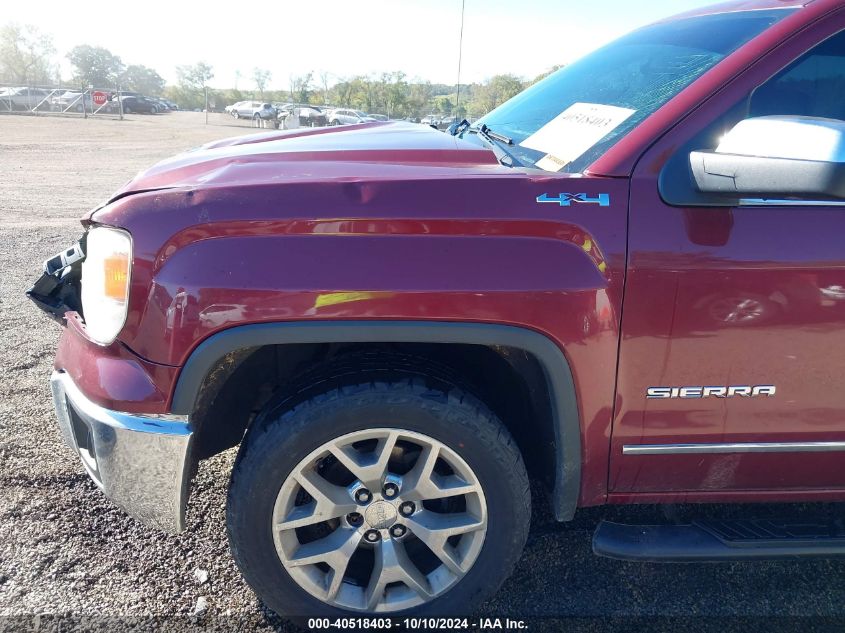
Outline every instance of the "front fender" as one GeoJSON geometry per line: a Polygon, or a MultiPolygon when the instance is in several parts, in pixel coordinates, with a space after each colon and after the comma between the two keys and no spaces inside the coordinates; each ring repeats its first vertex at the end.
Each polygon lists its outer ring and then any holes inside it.
{"type": "Polygon", "coordinates": [[[218,334],[243,325],[285,323],[416,321],[504,325],[539,332],[565,351],[579,398],[582,433],[581,505],[604,503],[626,253],[627,180],[528,175],[496,168],[362,162],[343,162],[343,174],[329,179],[320,176],[321,162],[313,160],[280,165],[272,161],[261,162],[262,185],[251,182],[251,167],[234,162],[213,178],[239,183],[143,193],[123,198],[97,213],[94,220],[130,230],[136,248],[128,319],[119,341],[146,360],[175,367],[183,366],[200,344],[218,334]],[[540,204],[538,198],[565,200],[561,191],[578,192],[578,201],[606,197],[609,207],[588,203],[540,204]]]}
{"type": "Polygon", "coordinates": [[[534,357],[543,369],[552,399],[551,407],[556,447],[555,485],[553,491],[553,509],[559,521],[572,519],[578,505],[581,480],[582,451],[581,428],[575,385],[569,363],[558,346],[547,337],[527,329],[500,325],[464,323],[398,322],[357,321],[353,322],[268,323],[235,327],[218,333],[205,340],[191,355],[180,373],[172,399],[171,410],[174,414],[189,415],[193,413],[203,382],[218,360],[235,351],[267,345],[322,343],[391,342],[456,344],[472,344],[490,346],[504,346],[522,350],[534,357]]]}
{"type": "Polygon", "coordinates": [[[238,235],[191,242],[176,250],[155,273],[138,329],[124,340],[138,355],[167,365],[183,365],[194,345],[221,330],[249,323],[312,320],[407,319],[504,323],[550,331],[558,330],[564,313],[571,327],[562,342],[576,342],[612,316],[600,308],[608,283],[592,255],[572,241],[518,236],[393,235],[310,235],[238,235]]]}

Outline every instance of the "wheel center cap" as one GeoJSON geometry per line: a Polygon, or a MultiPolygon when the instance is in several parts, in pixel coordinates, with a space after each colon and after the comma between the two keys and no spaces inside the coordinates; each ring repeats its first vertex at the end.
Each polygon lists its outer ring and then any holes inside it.
{"type": "Polygon", "coordinates": [[[390,527],[397,519],[397,511],[393,505],[385,501],[376,501],[367,508],[364,514],[365,519],[369,526],[374,529],[385,529],[390,527]]]}

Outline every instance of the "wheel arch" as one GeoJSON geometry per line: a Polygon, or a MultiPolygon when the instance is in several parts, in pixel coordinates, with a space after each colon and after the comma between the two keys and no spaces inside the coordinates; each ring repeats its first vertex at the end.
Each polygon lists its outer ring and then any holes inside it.
{"type": "Polygon", "coordinates": [[[425,343],[471,345],[513,348],[524,352],[536,360],[543,372],[549,397],[549,408],[554,435],[555,466],[552,499],[555,516],[560,521],[571,520],[577,507],[580,490],[581,464],[581,424],[573,375],[568,361],[560,347],[547,336],[526,328],[508,325],[456,322],[368,321],[278,322],[236,326],[213,335],[197,346],[180,372],[171,401],[171,413],[191,416],[197,407],[204,383],[224,359],[232,369],[254,350],[268,346],[314,344],[425,343]]]}

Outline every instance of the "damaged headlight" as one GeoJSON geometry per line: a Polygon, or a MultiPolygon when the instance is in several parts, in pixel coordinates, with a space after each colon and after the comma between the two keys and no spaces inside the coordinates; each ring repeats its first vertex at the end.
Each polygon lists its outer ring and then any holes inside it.
{"type": "Polygon", "coordinates": [[[88,232],[86,240],[86,257],[82,264],[81,295],[87,332],[91,339],[103,345],[111,344],[123,327],[127,318],[132,256],[132,244],[130,235],[122,230],[104,227],[96,227],[88,232]]]}

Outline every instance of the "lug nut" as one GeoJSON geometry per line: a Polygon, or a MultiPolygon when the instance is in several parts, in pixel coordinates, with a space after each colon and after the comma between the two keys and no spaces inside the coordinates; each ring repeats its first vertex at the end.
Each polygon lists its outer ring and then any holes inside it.
{"type": "Polygon", "coordinates": [[[415,510],[415,503],[408,501],[401,503],[399,508],[399,512],[404,516],[409,516],[413,514],[415,510]]]}
{"type": "Polygon", "coordinates": [[[380,533],[376,530],[372,529],[365,532],[364,538],[369,542],[373,543],[377,542],[380,538],[380,533]]]}
{"type": "Polygon", "coordinates": [[[384,483],[383,493],[386,498],[393,498],[397,496],[399,492],[399,487],[395,483],[391,482],[384,483]]]}
{"type": "Polygon", "coordinates": [[[363,518],[361,514],[357,512],[352,512],[347,515],[347,520],[350,525],[357,526],[362,523],[363,518]]]}
{"type": "Polygon", "coordinates": [[[371,493],[366,488],[361,488],[355,492],[355,500],[361,504],[365,504],[369,503],[372,497],[371,493]]]}
{"type": "Polygon", "coordinates": [[[393,526],[390,530],[391,535],[397,538],[402,537],[406,533],[407,529],[402,525],[397,524],[393,526]]]}

